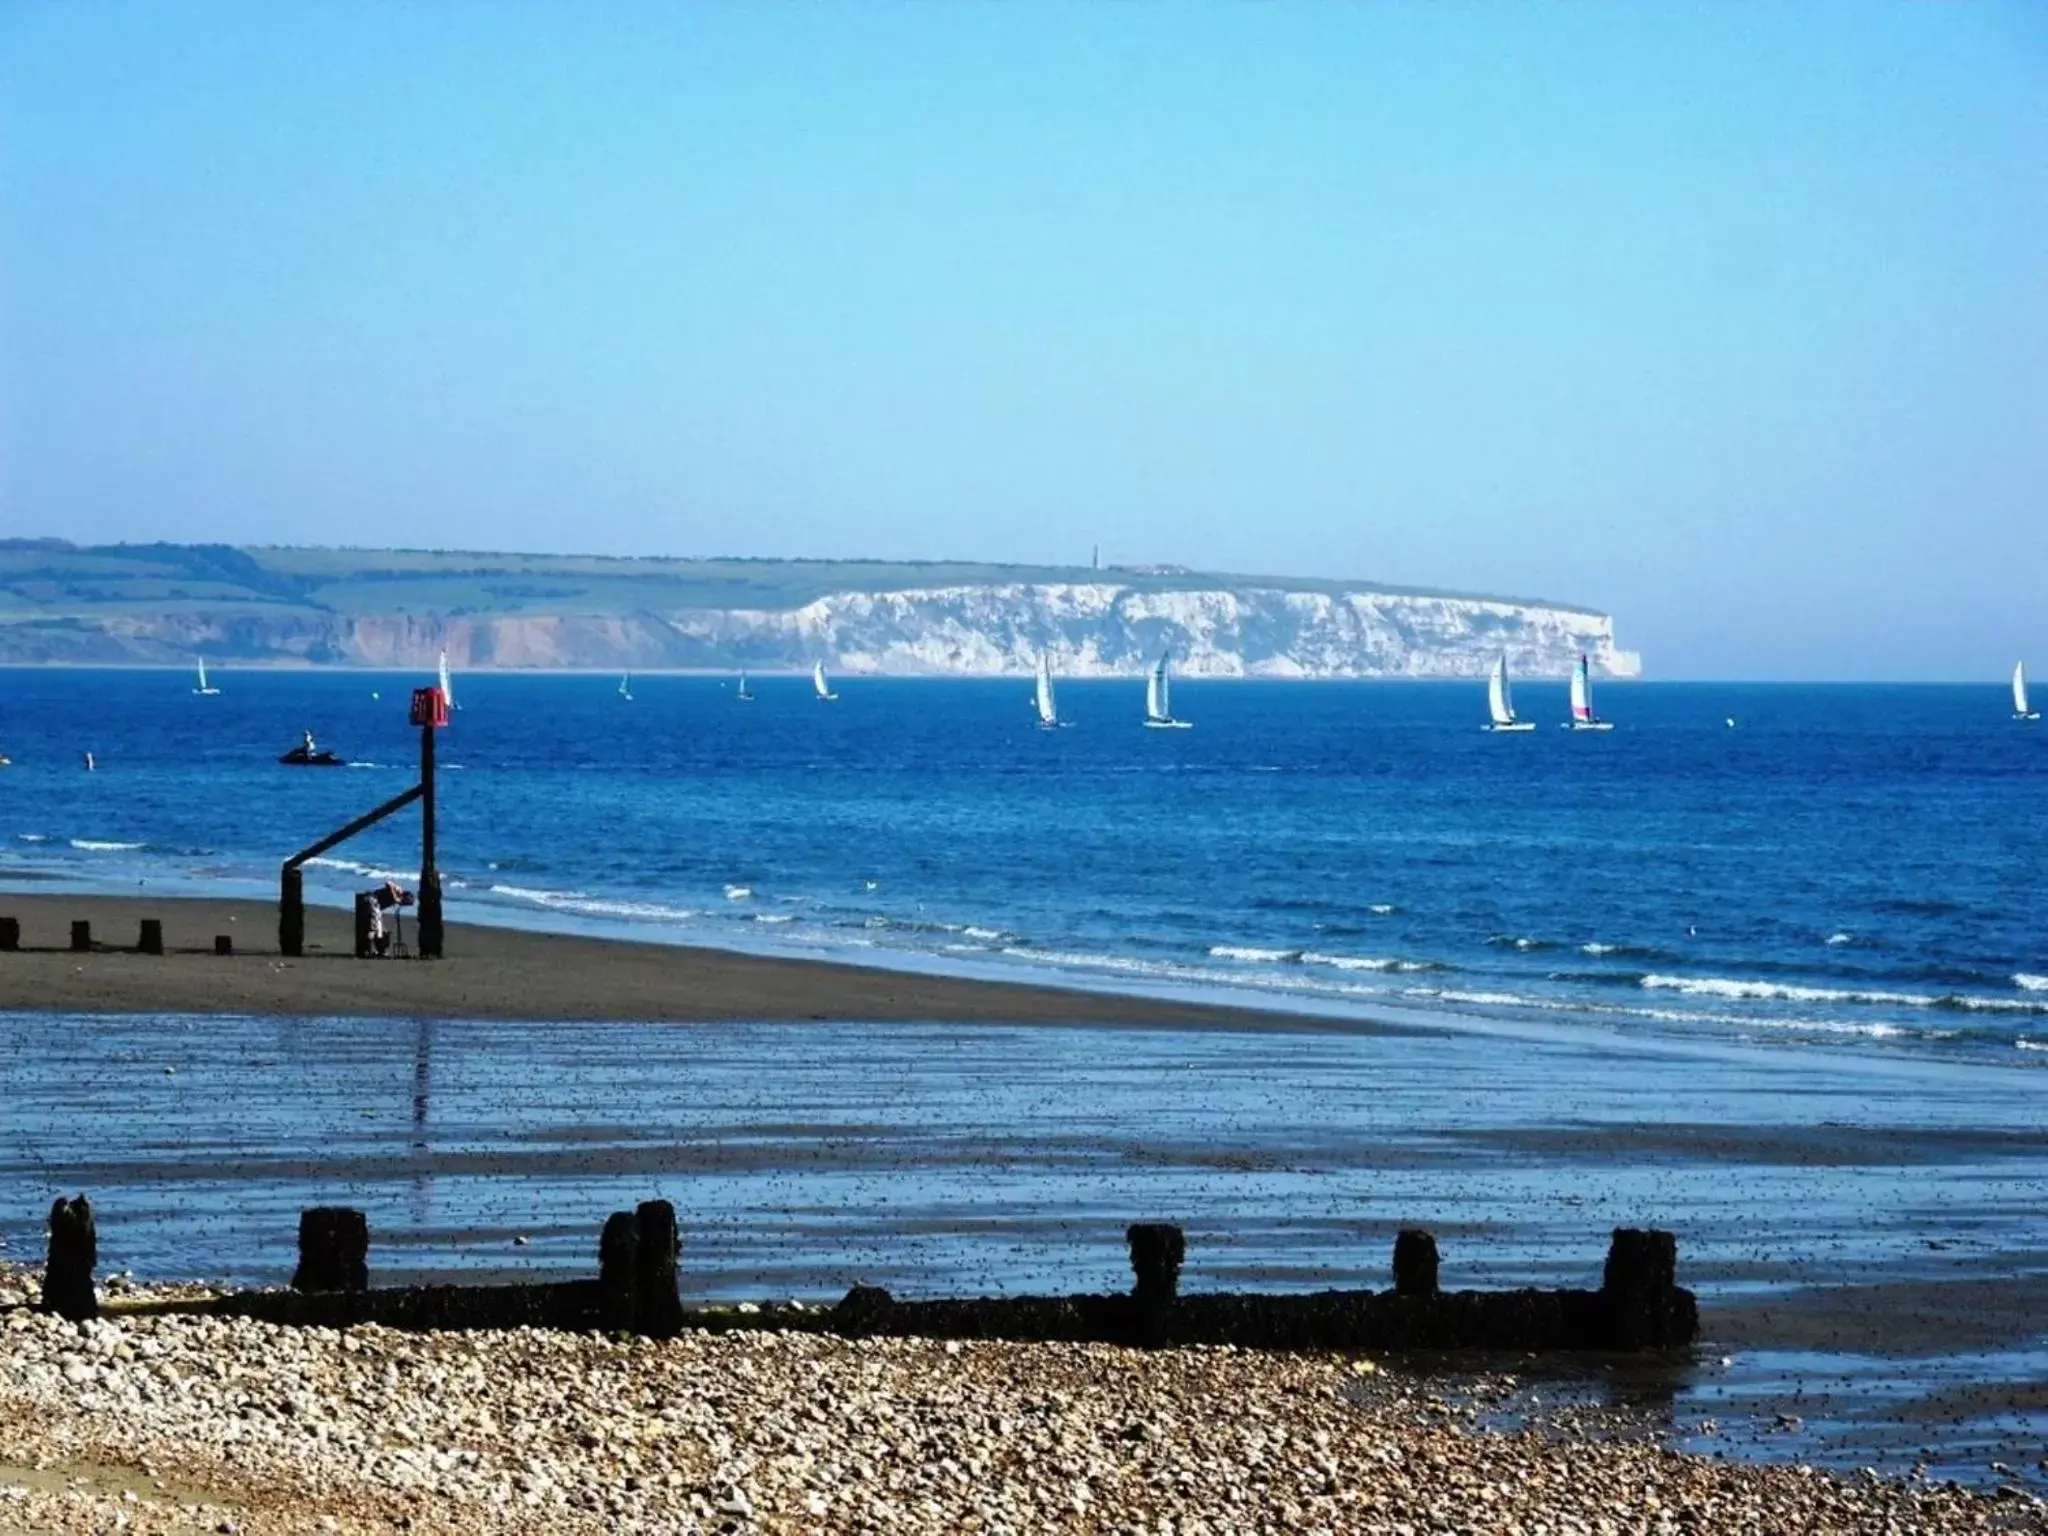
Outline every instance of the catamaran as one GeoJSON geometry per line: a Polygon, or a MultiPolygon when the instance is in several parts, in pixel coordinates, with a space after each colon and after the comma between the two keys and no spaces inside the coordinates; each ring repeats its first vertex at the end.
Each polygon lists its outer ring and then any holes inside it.
{"type": "Polygon", "coordinates": [[[814,664],[813,680],[816,697],[821,701],[836,701],[839,696],[828,687],[822,660],[814,664]]]}
{"type": "Polygon", "coordinates": [[[1174,718],[1171,712],[1169,664],[1170,652],[1164,652],[1148,675],[1147,686],[1145,726],[1149,728],[1172,729],[1191,729],[1191,722],[1174,718]]]}
{"type": "Polygon", "coordinates": [[[1511,690],[1507,674],[1507,659],[1504,651],[1497,660],[1489,677],[1488,700],[1491,722],[1485,729],[1496,732],[1533,732],[1533,723],[1518,720],[1513,707],[1511,690]]]}
{"type": "Polygon", "coordinates": [[[1572,730],[1612,730],[1612,723],[1599,718],[1593,711],[1588,657],[1582,652],[1574,667],[1571,678],[1571,699],[1572,719],[1566,724],[1572,730]]]}
{"type": "Polygon", "coordinates": [[[454,709],[459,707],[454,696],[446,651],[444,649],[439,653],[438,668],[438,685],[447,708],[454,709]]]}
{"type": "Polygon", "coordinates": [[[623,701],[631,702],[633,697],[630,687],[630,671],[622,675],[617,691],[619,696],[623,701]]]}
{"type": "Polygon", "coordinates": [[[1043,729],[1056,729],[1062,724],[1058,716],[1048,656],[1041,651],[1037,667],[1035,703],[1039,726],[1043,729]]]}
{"type": "Polygon", "coordinates": [[[2038,721],[2041,717],[2039,711],[2030,708],[2024,663],[2016,662],[2011,681],[2014,715],[2015,720],[2038,721]]]}
{"type": "Polygon", "coordinates": [[[197,683],[192,692],[199,696],[219,696],[220,690],[209,683],[204,659],[201,657],[197,659],[197,683]]]}
{"type": "Polygon", "coordinates": [[[751,702],[755,697],[749,689],[747,674],[743,669],[739,674],[736,696],[737,700],[743,702],[751,702]]]}

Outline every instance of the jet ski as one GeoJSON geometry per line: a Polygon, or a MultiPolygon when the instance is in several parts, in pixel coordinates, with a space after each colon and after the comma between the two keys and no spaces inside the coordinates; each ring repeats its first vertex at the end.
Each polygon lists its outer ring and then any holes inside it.
{"type": "Polygon", "coordinates": [[[345,766],[345,761],[330,750],[318,748],[311,732],[305,732],[301,744],[280,755],[277,760],[281,765],[332,767],[345,766]]]}

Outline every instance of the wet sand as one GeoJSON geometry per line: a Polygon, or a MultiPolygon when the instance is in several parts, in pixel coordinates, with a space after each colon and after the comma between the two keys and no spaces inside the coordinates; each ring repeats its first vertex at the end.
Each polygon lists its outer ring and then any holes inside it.
{"type": "MultiPolygon", "coordinates": [[[[0,915],[20,919],[22,953],[0,954],[0,1009],[102,1013],[223,1013],[570,1021],[852,1021],[1056,1023],[1194,1028],[1315,1027],[1315,1021],[1232,1008],[671,945],[590,938],[450,922],[442,961],[354,960],[350,913],[308,906],[306,957],[290,961],[278,955],[275,906],[257,901],[0,892],[0,915]],[[141,920],[163,921],[166,955],[149,957],[133,951],[141,920]],[[68,951],[70,923],[89,919],[98,948],[88,955],[68,951]],[[236,953],[225,959],[212,953],[215,934],[232,934],[236,953]]],[[[1347,1032],[1373,1027],[1346,1021],[1347,1032]]]]}

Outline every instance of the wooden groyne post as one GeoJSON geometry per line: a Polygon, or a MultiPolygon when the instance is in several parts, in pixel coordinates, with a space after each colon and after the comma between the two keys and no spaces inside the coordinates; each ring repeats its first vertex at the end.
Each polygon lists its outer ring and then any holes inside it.
{"type": "Polygon", "coordinates": [[[83,1194],[69,1200],[60,1197],[53,1202],[49,1218],[49,1243],[40,1307],[76,1323],[99,1315],[93,1277],[97,1259],[96,1225],[91,1205],[83,1194]]]}
{"type": "Polygon", "coordinates": [[[410,720],[421,729],[421,775],[418,783],[285,860],[280,872],[279,949],[284,956],[296,958],[304,955],[305,921],[302,865],[417,801],[422,801],[422,856],[419,892],[418,951],[422,958],[439,958],[443,954],[444,932],[440,878],[437,865],[435,798],[435,731],[448,723],[447,700],[438,687],[413,690],[410,720]]]}
{"type": "Polygon", "coordinates": [[[305,1292],[328,1291],[361,1292],[367,1290],[369,1230],[366,1215],[358,1209],[335,1207],[314,1207],[301,1212],[298,1236],[299,1260],[291,1281],[292,1290],[305,1292]]]}

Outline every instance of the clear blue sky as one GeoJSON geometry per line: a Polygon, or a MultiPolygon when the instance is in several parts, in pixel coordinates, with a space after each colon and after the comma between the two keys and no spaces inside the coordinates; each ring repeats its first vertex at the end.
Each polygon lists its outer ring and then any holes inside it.
{"type": "Polygon", "coordinates": [[[2022,653],[2048,675],[2048,5],[852,5],[76,4],[15,0],[0,7],[0,532],[81,538],[384,543],[613,552],[1087,558],[1380,579],[1552,597],[1605,607],[1657,676],[1998,676],[2022,653]]]}

